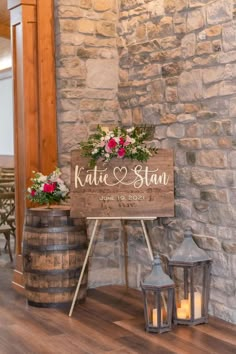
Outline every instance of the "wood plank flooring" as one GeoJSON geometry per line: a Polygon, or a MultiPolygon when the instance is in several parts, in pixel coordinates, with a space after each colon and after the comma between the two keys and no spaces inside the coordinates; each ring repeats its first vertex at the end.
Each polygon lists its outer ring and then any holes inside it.
{"type": "Polygon", "coordinates": [[[102,287],[89,290],[87,299],[85,303],[76,305],[72,317],[68,317],[69,309],[41,309],[28,306],[25,298],[15,292],[11,287],[12,267],[8,260],[8,256],[1,253],[0,258],[0,354],[100,354],[104,353],[111,354],[135,354],[139,353],[148,354],[229,354],[236,353],[236,326],[211,317],[208,324],[191,327],[183,326],[176,326],[171,332],[162,334],[149,334],[144,331],[143,302],[141,293],[133,289],[126,291],[125,287],[119,286],[102,287]]]}

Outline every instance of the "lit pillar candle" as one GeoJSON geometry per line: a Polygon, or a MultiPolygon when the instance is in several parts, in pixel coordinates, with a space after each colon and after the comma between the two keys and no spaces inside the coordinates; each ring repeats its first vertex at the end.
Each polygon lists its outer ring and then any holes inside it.
{"type": "Polygon", "coordinates": [[[185,310],[186,312],[186,318],[189,318],[190,316],[190,303],[188,299],[185,299],[181,300],[181,309],[185,310]]]}
{"type": "Polygon", "coordinates": [[[202,317],[202,313],[201,309],[202,305],[201,293],[197,292],[194,292],[194,319],[200,318],[202,317]]]}
{"type": "MultiPolygon", "coordinates": [[[[201,293],[199,292],[194,292],[194,319],[197,319],[202,317],[202,300],[201,293]]],[[[191,307],[191,298],[189,293],[189,299],[190,309],[191,307]]]]}
{"type": "Polygon", "coordinates": [[[177,318],[180,319],[185,319],[187,318],[187,314],[186,309],[182,308],[177,308],[177,318]]]}
{"type": "MultiPolygon", "coordinates": [[[[154,308],[152,311],[152,323],[154,327],[157,327],[158,325],[158,315],[157,308],[154,308]]],[[[163,323],[163,309],[161,309],[161,326],[163,323]]]]}
{"type": "Polygon", "coordinates": [[[152,311],[152,318],[153,326],[156,327],[157,327],[157,323],[158,319],[157,310],[155,307],[152,311]]]}

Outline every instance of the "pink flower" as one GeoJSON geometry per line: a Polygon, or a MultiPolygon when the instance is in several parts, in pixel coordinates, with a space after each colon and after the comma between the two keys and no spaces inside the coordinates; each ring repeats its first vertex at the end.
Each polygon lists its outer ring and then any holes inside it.
{"type": "Polygon", "coordinates": [[[132,143],[132,140],[129,135],[126,135],[126,140],[124,144],[124,146],[126,146],[132,143]]]}
{"type": "Polygon", "coordinates": [[[116,143],[115,139],[111,138],[108,142],[107,146],[111,149],[115,148],[117,145],[117,141],[116,143]]]}
{"type": "Polygon", "coordinates": [[[37,192],[33,189],[32,189],[30,194],[31,194],[32,197],[34,197],[36,193],[37,192]]]}
{"type": "Polygon", "coordinates": [[[118,156],[119,158],[123,158],[126,152],[124,148],[123,147],[119,149],[118,152],[118,156]]]}
{"type": "Polygon", "coordinates": [[[119,144],[123,146],[125,142],[124,138],[122,137],[120,137],[119,142],[119,144]]]}
{"type": "Polygon", "coordinates": [[[108,145],[108,142],[105,146],[105,150],[107,153],[111,153],[112,152],[108,145]]]}
{"type": "Polygon", "coordinates": [[[130,143],[131,145],[131,141],[128,139],[124,142],[123,146],[128,146],[130,143]]]}
{"type": "Polygon", "coordinates": [[[55,191],[56,186],[56,182],[55,182],[51,184],[46,183],[44,184],[43,191],[47,193],[53,193],[54,189],[55,191]]]}

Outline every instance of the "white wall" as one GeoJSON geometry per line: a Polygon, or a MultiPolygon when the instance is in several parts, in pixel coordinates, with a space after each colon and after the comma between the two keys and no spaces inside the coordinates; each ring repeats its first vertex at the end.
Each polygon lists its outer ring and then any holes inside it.
{"type": "Polygon", "coordinates": [[[5,70],[0,73],[0,155],[14,155],[13,136],[13,103],[12,80],[12,75],[11,70],[5,70]]]}

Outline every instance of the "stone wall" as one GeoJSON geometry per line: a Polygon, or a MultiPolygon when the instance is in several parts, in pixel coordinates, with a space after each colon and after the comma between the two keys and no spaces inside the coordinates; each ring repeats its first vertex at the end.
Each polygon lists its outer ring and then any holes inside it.
{"type": "MultiPolygon", "coordinates": [[[[139,0],[120,0],[118,11],[116,2],[111,0],[58,0],[56,9],[58,103],[59,156],[64,175],[69,179],[70,169],[70,152],[98,123],[105,125],[121,123],[127,125],[147,123],[155,125],[154,143],[161,148],[172,147],[175,152],[175,185],[176,189],[175,210],[176,217],[147,223],[154,251],[170,255],[183,238],[183,230],[187,224],[192,227],[196,241],[213,259],[210,307],[210,313],[227,320],[236,323],[236,305],[235,301],[236,285],[236,139],[236,0],[161,0],[157,1],[139,0]],[[119,65],[119,81],[117,76],[119,65]]],[[[124,282],[123,271],[122,233],[119,222],[102,224],[91,265],[90,286],[96,286],[105,283],[120,283],[124,282]]],[[[128,222],[127,227],[129,238],[129,281],[131,286],[138,286],[140,277],[151,267],[140,226],[135,222],[128,222]]]]}
{"type": "Polygon", "coordinates": [[[119,35],[120,71],[119,99],[122,110],[130,117],[130,124],[143,123],[156,125],[155,138],[161,148],[172,147],[175,151],[176,219],[161,220],[161,224],[150,229],[157,249],[170,255],[172,250],[182,238],[185,225],[191,225],[197,242],[213,259],[210,310],[215,315],[236,323],[236,304],[235,300],[236,284],[235,277],[236,255],[236,138],[236,26],[235,13],[236,3],[231,0],[180,0],[140,1],[124,0],[121,4],[120,20],[118,31],[119,35]]]}

